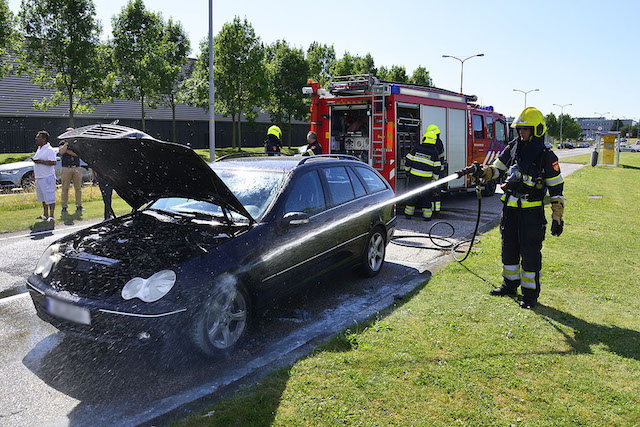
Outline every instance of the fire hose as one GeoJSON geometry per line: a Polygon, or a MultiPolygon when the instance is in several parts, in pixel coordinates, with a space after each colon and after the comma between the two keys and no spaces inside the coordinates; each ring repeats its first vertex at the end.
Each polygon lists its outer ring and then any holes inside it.
{"type": "MultiPolygon", "coordinates": [[[[406,235],[394,236],[389,242],[401,246],[427,249],[444,250],[450,250],[452,255],[455,260],[461,263],[468,257],[476,240],[477,233],[479,228],[482,199],[480,182],[478,178],[475,186],[475,190],[478,202],[477,215],[474,230],[471,239],[467,240],[455,241],[452,237],[455,233],[455,227],[450,222],[444,221],[438,221],[432,224],[426,236],[424,235],[406,235]],[[409,238],[428,238],[435,247],[431,247],[417,244],[405,243],[397,241],[399,239],[406,239],[409,238]],[[439,226],[446,226],[450,228],[450,234],[443,236],[433,236],[434,229],[439,226]],[[468,243],[469,246],[466,251],[458,249],[463,245],[468,243]],[[457,257],[456,253],[466,253],[461,259],[457,257]],[[438,242],[445,242],[444,244],[438,242]]],[[[427,191],[440,186],[454,179],[457,179],[470,174],[474,175],[480,166],[479,162],[474,162],[473,164],[442,179],[434,182],[430,185],[424,187],[423,191],[427,191]]]]}

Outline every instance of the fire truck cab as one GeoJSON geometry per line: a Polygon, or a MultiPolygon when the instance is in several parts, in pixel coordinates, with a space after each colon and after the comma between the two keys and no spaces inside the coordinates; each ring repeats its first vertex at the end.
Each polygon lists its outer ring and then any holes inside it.
{"type": "MultiPolygon", "coordinates": [[[[324,153],[336,153],[352,155],[371,165],[388,181],[399,195],[406,187],[405,159],[414,144],[419,144],[427,127],[433,123],[439,127],[445,150],[446,167],[445,175],[461,169],[475,161],[486,164],[491,162],[507,144],[508,130],[505,117],[493,111],[493,107],[481,107],[474,103],[478,98],[432,87],[382,81],[371,75],[351,75],[332,78],[327,89],[323,89],[318,82],[309,81],[303,92],[311,96],[311,130],[316,132],[324,153]]],[[[447,191],[472,191],[466,176],[449,183],[447,191]]],[[[483,188],[483,194],[492,195],[495,191],[495,180],[483,188]]]]}

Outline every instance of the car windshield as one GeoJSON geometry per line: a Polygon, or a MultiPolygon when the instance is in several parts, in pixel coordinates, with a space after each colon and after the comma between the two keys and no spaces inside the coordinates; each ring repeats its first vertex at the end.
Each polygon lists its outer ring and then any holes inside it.
{"type": "MultiPolygon", "coordinates": [[[[270,204],[282,182],[284,175],[282,171],[271,171],[236,169],[222,169],[214,170],[253,218],[257,220],[262,216],[270,204]]],[[[209,217],[223,217],[222,208],[214,203],[192,199],[171,197],[158,199],[148,208],[183,214],[200,214],[209,217]]],[[[232,219],[239,221],[248,221],[242,215],[232,212],[232,219]]]]}

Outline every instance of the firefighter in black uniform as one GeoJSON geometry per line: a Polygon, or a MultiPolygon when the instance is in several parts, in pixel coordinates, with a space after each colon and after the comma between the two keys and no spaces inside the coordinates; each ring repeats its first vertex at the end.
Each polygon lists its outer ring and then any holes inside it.
{"type": "Polygon", "coordinates": [[[544,212],[543,199],[548,190],[551,201],[552,218],[551,235],[558,236],[562,235],[564,222],[562,218],[564,212],[563,179],[556,155],[544,145],[544,135],[546,128],[542,113],[534,107],[527,107],[511,125],[517,129],[518,135],[503,151],[492,165],[477,166],[473,174],[475,179],[481,178],[486,181],[506,175],[506,180],[502,187],[504,191],[502,198],[504,204],[500,227],[502,239],[503,285],[491,291],[491,295],[507,296],[516,296],[517,286],[522,286],[522,299],[519,306],[528,309],[533,308],[537,303],[540,291],[541,250],[547,223],[544,212]]]}
{"type": "MultiPolygon", "coordinates": [[[[435,145],[437,138],[435,131],[428,128],[423,137],[421,144],[414,146],[406,158],[405,169],[408,173],[408,189],[411,190],[425,185],[434,180],[438,180],[441,166],[438,152],[435,145]]],[[[420,193],[412,198],[405,207],[404,214],[409,218],[415,213],[416,205],[422,208],[422,216],[424,220],[430,220],[433,214],[432,204],[433,200],[433,190],[429,190],[420,193]]]]}
{"type": "MultiPolygon", "coordinates": [[[[439,154],[439,160],[441,164],[441,167],[439,175],[440,177],[444,177],[445,161],[445,152],[443,143],[440,137],[440,132],[439,128],[435,125],[430,125],[426,130],[432,129],[436,134],[436,141],[435,146],[439,154]]],[[[434,190],[433,195],[433,210],[434,214],[440,213],[441,207],[441,188],[439,187],[434,190]]]]}
{"type": "Polygon", "coordinates": [[[278,126],[273,125],[268,129],[267,134],[267,138],[264,143],[265,148],[265,152],[270,156],[277,155],[275,154],[280,153],[281,142],[281,138],[282,132],[278,126]]]}
{"type": "Polygon", "coordinates": [[[319,155],[323,154],[322,152],[322,148],[320,144],[317,139],[317,135],[315,131],[310,131],[307,136],[307,140],[308,144],[306,154],[311,156],[315,155],[319,155]]]}

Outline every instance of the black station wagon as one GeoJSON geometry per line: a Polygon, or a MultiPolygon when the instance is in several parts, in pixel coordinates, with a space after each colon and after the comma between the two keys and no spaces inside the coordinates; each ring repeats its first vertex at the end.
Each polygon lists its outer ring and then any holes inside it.
{"type": "Polygon", "coordinates": [[[186,338],[208,357],[229,353],[242,340],[255,313],[333,269],[359,266],[365,276],[375,276],[383,266],[386,246],[394,232],[396,220],[392,189],[371,166],[348,156],[322,156],[230,157],[207,165],[193,150],[178,144],[162,142],[136,130],[114,125],[96,125],[72,130],[60,136],[132,206],[132,212],[63,237],[46,249],[27,285],[40,318],[67,333],[93,340],[139,346],[156,345],[174,346],[177,338],[186,338]]]}

